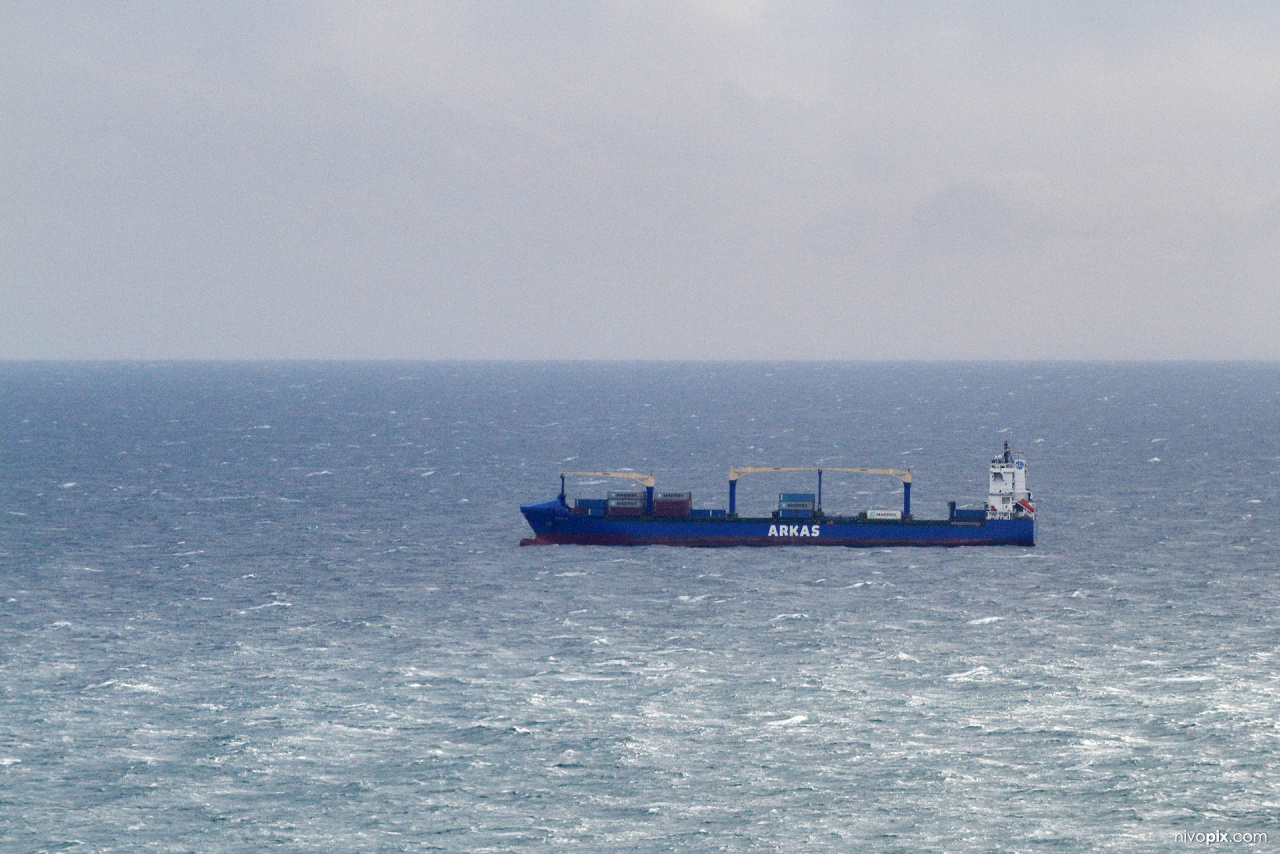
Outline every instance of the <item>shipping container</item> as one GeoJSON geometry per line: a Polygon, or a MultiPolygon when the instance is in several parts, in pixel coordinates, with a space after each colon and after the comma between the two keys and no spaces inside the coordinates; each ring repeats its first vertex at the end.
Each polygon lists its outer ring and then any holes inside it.
{"type": "Polygon", "coordinates": [[[576,499],[574,507],[572,511],[575,515],[600,516],[605,515],[607,504],[606,499],[576,499]]]}
{"type": "Polygon", "coordinates": [[[692,509],[690,516],[697,518],[722,518],[727,516],[727,510],[723,509],[692,509]]]}
{"type": "Polygon", "coordinates": [[[779,503],[779,509],[808,510],[812,511],[815,507],[814,502],[802,501],[787,501],[779,503]]]}
{"type": "Polygon", "coordinates": [[[814,512],[810,509],[780,509],[777,517],[785,519],[805,519],[812,518],[814,512]]]}
{"type": "Polygon", "coordinates": [[[986,511],[981,509],[954,509],[951,516],[952,521],[967,522],[980,522],[986,520],[986,511]]]}
{"type": "Polygon", "coordinates": [[[612,516],[644,516],[644,509],[643,505],[637,506],[617,506],[609,505],[607,515],[612,516]]]}
{"type": "Polygon", "coordinates": [[[867,518],[873,520],[900,520],[902,517],[902,511],[898,510],[869,510],[867,513],[867,518]]]}
{"type": "Polygon", "coordinates": [[[645,499],[647,494],[643,491],[628,490],[626,491],[609,491],[607,494],[608,499],[645,499]]]}
{"type": "Polygon", "coordinates": [[[679,501],[692,502],[692,492],[659,492],[655,494],[655,501],[679,501]]]}

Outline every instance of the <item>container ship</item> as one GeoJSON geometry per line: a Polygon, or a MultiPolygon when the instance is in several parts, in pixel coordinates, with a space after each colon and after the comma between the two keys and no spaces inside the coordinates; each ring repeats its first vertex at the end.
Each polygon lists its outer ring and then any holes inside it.
{"type": "Polygon", "coordinates": [[[633,472],[562,471],[560,493],[555,499],[519,508],[536,535],[522,540],[521,545],[539,544],[717,546],[845,546],[849,547],[1005,545],[1035,546],[1035,510],[1027,484],[1025,459],[1016,459],[1005,442],[1004,452],[990,463],[988,500],[982,509],[961,509],[951,500],[947,519],[915,519],[911,512],[912,470],[823,466],[758,466],[729,468],[728,508],[695,509],[690,492],[655,492],[655,476],[633,472]],[[864,510],[852,515],[829,515],[822,510],[822,478],[824,472],[855,473],[896,477],[903,484],[902,510],[864,510]],[[739,516],[736,510],[736,485],[741,476],[766,472],[817,472],[817,493],[779,493],[777,509],[767,517],[739,516]],[[566,477],[630,478],[642,489],[608,491],[606,498],[576,498],[571,507],[565,493],[566,477]]]}

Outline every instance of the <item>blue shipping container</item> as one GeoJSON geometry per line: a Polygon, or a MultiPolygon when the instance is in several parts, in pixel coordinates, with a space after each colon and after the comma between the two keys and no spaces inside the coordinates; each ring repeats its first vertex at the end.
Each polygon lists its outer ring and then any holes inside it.
{"type": "Polygon", "coordinates": [[[779,511],[779,518],[794,519],[805,519],[810,518],[814,515],[812,509],[783,509],[779,511]]]}

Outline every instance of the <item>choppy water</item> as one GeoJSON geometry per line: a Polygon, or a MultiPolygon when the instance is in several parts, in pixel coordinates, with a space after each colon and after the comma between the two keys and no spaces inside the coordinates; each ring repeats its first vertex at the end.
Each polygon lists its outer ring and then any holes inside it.
{"type": "MultiPolygon", "coordinates": [[[[553,851],[1167,851],[1183,832],[1267,833],[1274,851],[1280,805],[1277,575],[1280,367],[1272,365],[733,365],[465,364],[99,365],[7,364],[0,368],[0,841],[3,851],[553,851]],[[697,506],[724,506],[728,465],[815,463],[913,467],[917,516],[944,515],[946,500],[981,501],[987,461],[1006,439],[1026,454],[1040,514],[1037,548],[948,550],[516,548],[526,531],[516,505],[555,495],[560,468],[634,468],[658,473],[660,489],[693,489],[697,506]]],[[[826,480],[827,507],[892,504],[896,482],[826,480]]],[[[812,484],[767,476],[742,482],[741,507],[767,509],[770,493],[812,484]]]]}

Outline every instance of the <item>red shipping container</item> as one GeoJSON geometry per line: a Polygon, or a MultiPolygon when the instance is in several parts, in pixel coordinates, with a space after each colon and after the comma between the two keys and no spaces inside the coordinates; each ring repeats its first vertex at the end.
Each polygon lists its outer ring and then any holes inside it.
{"type": "Polygon", "coordinates": [[[664,517],[685,517],[691,515],[691,502],[685,501],[655,501],[654,506],[654,515],[664,517]]]}

